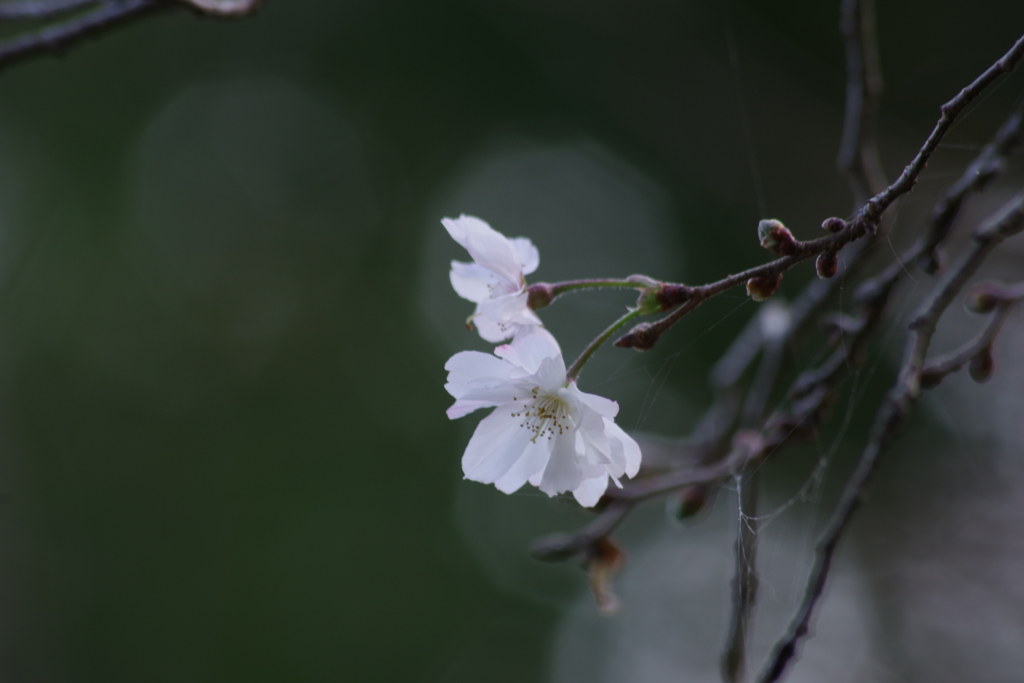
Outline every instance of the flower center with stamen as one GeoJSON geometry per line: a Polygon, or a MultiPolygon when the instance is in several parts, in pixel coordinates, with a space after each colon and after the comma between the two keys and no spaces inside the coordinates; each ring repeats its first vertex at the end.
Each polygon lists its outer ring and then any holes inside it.
{"type": "MultiPolygon", "coordinates": [[[[551,439],[575,428],[575,422],[571,415],[569,405],[556,394],[542,393],[538,387],[534,387],[518,412],[513,412],[511,416],[522,418],[519,426],[532,432],[531,442],[535,442],[539,438],[551,439]]],[[[513,401],[524,401],[517,396],[513,401]]]]}

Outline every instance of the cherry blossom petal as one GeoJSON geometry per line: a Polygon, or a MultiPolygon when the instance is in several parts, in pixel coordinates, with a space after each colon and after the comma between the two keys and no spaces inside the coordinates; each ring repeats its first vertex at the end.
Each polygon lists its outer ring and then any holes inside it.
{"type": "Polygon", "coordinates": [[[490,227],[487,223],[476,217],[461,215],[458,219],[443,218],[442,223],[453,239],[467,250],[476,263],[492,271],[512,289],[517,289],[522,283],[522,267],[517,253],[507,238],[490,227]]]}
{"type": "MultiPolygon", "coordinates": [[[[577,394],[580,401],[599,414],[604,417],[613,418],[617,415],[619,408],[617,402],[597,395],[583,392],[576,389],[577,394]]],[[[571,388],[575,388],[575,383],[573,383],[571,388]]]]}
{"type": "Polygon", "coordinates": [[[459,296],[475,303],[479,303],[493,296],[494,291],[505,292],[506,286],[492,271],[475,263],[466,263],[452,260],[451,265],[451,270],[449,274],[450,281],[454,289],[459,296]]]}
{"type": "Polygon", "coordinates": [[[583,480],[577,488],[573,490],[573,494],[578,503],[585,507],[592,507],[598,502],[607,488],[608,482],[608,475],[604,474],[597,477],[583,480]]]}
{"type": "Polygon", "coordinates": [[[528,443],[523,454],[505,474],[495,482],[495,486],[501,491],[508,494],[515,492],[525,484],[531,476],[544,470],[551,455],[551,450],[546,439],[538,439],[528,443]]]}
{"type": "Polygon", "coordinates": [[[483,419],[478,425],[467,447],[462,459],[463,472],[466,478],[483,483],[494,483],[509,471],[521,457],[530,443],[533,434],[530,430],[522,428],[520,418],[513,415],[513,409],[503,406],[483,419]]]}
{"type": "Polygon", "coordinates": [[[616,424],[612,420],[605,418],[605,432],[609,439],[621,443],[623,450],[625,461],[625,475],[631,478],[638,473],[641,462],[641,451],[639,446],[635,440],[627,434],[616,424]]]}
{"type": "Polygon", "coordinates": [[[533,273],[539,267],[539,253],[537,249],[528,238],[521,237],[517,238],[512,238],[509,240],[516,254],[524,275],[533,273]]]}
{"type": "Polygon", "coordinates": [[[579,461],[576,454],[574,433],[555,436],[551,439],[552,449],[550,458],[543,472],[539,485],[540,490],[550,496],[567,491],[572,491],[578,487],[582,479],[579,461]]]}
{"type": "Polygon", "coordinates": [[[561,368],[561,375],[564,383],[565,368],[558,345],[550,335],[538,335],[530,334],[523,337],[510,344],[501,345],[495,349],[495,355],[524,370],[531,375],[538,373],[544,360],[555,359],[554,368],[561,368]]]}
{"type": "Polygon", "coordinates": [[[518,292],[484,300],[477,304],[473,319],[481,336],[488,341],[499,342],[514,336],[522,326],[532,327],[541,325],[541,321],[533,311],[528,308],[528,293],[523,289],[518,292]]]}

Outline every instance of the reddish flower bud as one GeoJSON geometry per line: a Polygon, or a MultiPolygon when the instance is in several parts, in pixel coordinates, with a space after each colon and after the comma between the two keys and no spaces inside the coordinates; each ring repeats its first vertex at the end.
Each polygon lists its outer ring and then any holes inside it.
{"type": "Polygon", "coordinates": [[[528,297],[527,304],[530,309],[535,310],[548,306],[552,301],[554,297],[554,289],[550,284],[544,283],[535,283],[527,288],[528,297]]]}
{"type": "Polygon", "coordinates": [[[770,274],[749,279],[746,284],[746,288],[748,293],[754,301],[763,301],[770,297],[776,290],[781,282],[783,275],[780,273],[774,276],[770,274]]]}
{"type": "Polygon", "coordinates": [[[991,378],[994,368],[994,361],[992,355],[990,346],[986,346],[985,348],[971,359],[969,366],[969,372],[972,379],[978,383],[985,383],[991,378]]]}
{"type": "Polygon", "coordinates": [[[704,509],[709,499],[709,492],[708,487],[701,485],[691,485],[684,488],[668,499],[669,510],[674,517],[680,520],[692,518],[704,509]]]}
{"type": "Polygon", "coordinates": [[[822,279],[829,279],[836,275],[838,263],[837,253],[830,251],[822,252],[817,258],[815,264],[818,277],[822,279]]]}
{"type": "Polygon", "coordinates": [[[647,323],[641,323],[633,327],[630,332],[616,340],[612,345],[622,348],[633,348],[639,351],[647,350],[653,347],[660,335],[656,332],[652,330],[652,326],[647,323]]]}
{"type": "Polygon", "coordinates": [[[792,254],[796,251],[797,243],[788,229],[779,221],[775,219],[768,219],[759,221],[758,234],[761,246],[781,256],[792,254]]]}
{"type": "Polygon", "coordinates": [[[839,232],[846,227],[846,223],[843,219],[836,217],[831,217],[822,222],[821,227],[828,232],[833,233],[839,232]]]}

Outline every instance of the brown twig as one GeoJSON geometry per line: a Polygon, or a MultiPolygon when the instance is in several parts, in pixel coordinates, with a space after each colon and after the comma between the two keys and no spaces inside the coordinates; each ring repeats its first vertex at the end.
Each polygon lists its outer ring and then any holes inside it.
{"type": "Polygon", "coordinates": [[[806,242],[794,242],[789,254],[776,260],[727,277],[714,283],[686,288],[679,293],[683,303],[674,311],[655,323],[641,323],[615,342],[616,346],[644,350],[653,347],[662,334],[705,301],[749,280],[757,278],[776,279],[798,263],[825,252],[836,253],[851,242],[868,234],[873,234],[883,214],[894,201],[911,190],[935,149],[959,114],[989,85],[1001,75],[1011,72],[1024,56],[1024,35],[1006,53],[973,82],[940,108],[940,117],[932,131],[909,165],[905,167],[899,178],[884,190],[868,200],[851,221],[834,234],[806,242]]]}
{"type": "Polygon", "coordinates": [[[987,357],[990,351],[991,346],[1012,308],[1011,302],[999,304],[993,311],[990,320],[976,337],[955,351],[928,362],[920,371],[920,383],[922,389],[930,389],[935,387],[948,375],[958,371],[965,365],[980,357],[987,357]]]}
{"type": "Polygon", "coordinates": [[[910,325],[911,334],[897,380],[880,408],[858,465],[846,485],[836,509],[816,545],[815,561],[808,578],[803,599],[784,636],[777,644],[767,664],[758,679],[759,683],[773,683],[780,680],[796,653],[796,647],[807,634],[811,617],[822,594],[837,545],[854,514],[863,501],[867,486],[876,470],[882,453],[899,431],[919,396],[921,375],[930,343],[942,314],[994,248],[1007,238],[1024,230],[1024,192],[1008,203],[976,232],[970,249],[961,260],[936,286],[910,325]]]}

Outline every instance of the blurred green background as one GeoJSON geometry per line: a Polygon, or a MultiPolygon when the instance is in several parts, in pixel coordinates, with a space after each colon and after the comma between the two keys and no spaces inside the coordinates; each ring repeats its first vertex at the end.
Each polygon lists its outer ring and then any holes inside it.
{"type": "MultiPolygon", "coordinates": [[[[757,219],[772,214],[809,238],[822,218],[851,210],[846,183],[833,167],[843,108],[843,69],[837,3],[818,0],[736,1],[268,0],[256,17],[232,22],[203,20],[179,10],[126,26],[56,58],[47,56],[0,73],[0,675],[6,681],[533,681],[547,678],[555,623],[586,586],[579,568],[535,564],[526,551],[532,537],[583,523],[586,514],[527,490],[510,498],[460,477],[459,458],[477,417],[447,421],[443,361],[456,350],[487,347],[461,324],[472,308],[447,288],[448,259],[465,257],[440,228],[441,216],[475,213],[508,235],[529,235],[541,249],[540,280],[629,275],[702,282],[765,259],[752,237],[757,219]]],[[[878,7],[886,93],[883,129],[886,165],[896,172],[931,126],[938,106],[1006,50],[1024,26],[1024,5],[1017,0],[903,0],[878,7]]],[[[684,435],[710,396],[704,382],[709,363],[756,309],[739,292],[708,305],[648,355],[606,348],[586,371],[580,387],[621,401],[623,427],[684,435]]],[[[630,300],[591,292],[554,305],[543,315],[571,357],[630,300]]],[[[1019,78],[994,92],[953,134],[967,148],[984,140],[1022,90],[1019,78]]],[[[950,147],[920,184],[921,194],[939,189],[972,152],[950,147]]],[[[787,297],[809,274],[787,276],[787,297]]]]}

